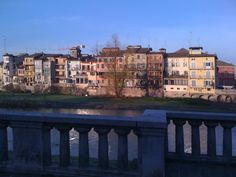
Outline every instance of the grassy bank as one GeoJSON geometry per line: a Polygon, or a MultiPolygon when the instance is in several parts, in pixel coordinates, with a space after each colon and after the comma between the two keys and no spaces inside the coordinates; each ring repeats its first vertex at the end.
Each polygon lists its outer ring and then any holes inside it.
{"type": "Polygon", "coordinates": [[[205,100],[183,98],[185,99],[177,98],[172,99],[168,98],[120,98],[98,97],[82,97],[66,95],[33,95],[29,93],[5,93],[1,92],[0,95],[0,108],[15,108],[26,109],[49,108],[67,108],[106,109],[134,109],[138,110],[151,109],[165,109],[169,110],[192,111],[200,111],[223,112],[236,112],[235,108],[236,104],[227,104],[210,102],[205,100]]]}

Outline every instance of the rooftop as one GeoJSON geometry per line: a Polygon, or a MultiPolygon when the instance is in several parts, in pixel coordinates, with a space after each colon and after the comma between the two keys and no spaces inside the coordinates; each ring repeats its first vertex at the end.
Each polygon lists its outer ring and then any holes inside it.
{"type": "MultiPolygon", "coordinates": [[[[175,52],[171,53],[167,53],[167,56],[170,57],[180,58],[181,57],[213,57],[217,58],[217,55],[215,54],[210,54],[202,52],[201,54],[190,54],[188,49],[182,48],[180,49],[175,52]]],[[[193,48],[198,48],[199,50],[199,47],[190,47],[193,48]]]]}
{"type": "Polygon", "coordinates": [[[231,63],[228,63],[224,61],[220,60],[217,61],[217,66],[236,66],[231,63]]]}

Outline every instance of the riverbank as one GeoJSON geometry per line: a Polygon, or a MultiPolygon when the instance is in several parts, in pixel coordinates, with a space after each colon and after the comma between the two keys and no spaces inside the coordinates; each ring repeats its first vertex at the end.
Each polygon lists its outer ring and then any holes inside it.
{"type": "Polygon", "coordinates": [[[50,108],[64,108],[87,109],[126,109],[133,110],[156,109],[174,110],[183,111],[187,111],[222,112],[229,112],[236,113],[236,104],[222,103],[218,103],[212,102],[205,100],[185,98],[121,98],[99,97],[84,97],[65,95],[33,95],[29,93],[6,93],[0,92],[0,108],[19,109],[27,109],[50,108]]]}

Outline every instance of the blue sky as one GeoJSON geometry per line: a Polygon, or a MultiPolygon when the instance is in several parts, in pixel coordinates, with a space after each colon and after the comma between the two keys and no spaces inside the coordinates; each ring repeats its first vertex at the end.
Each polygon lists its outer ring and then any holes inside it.
{"type": "Polygon", "coordinates": [[[141,0],[0,0],[0,55],[2,55],[4,48],[4,37],[6,40],[6,47],[7,51],[12,53],[29,52],[39,52],[43,51],[53,53],[62,53],[57,48],[64,48],[79,44],[85,44],[87,48],[83,51],[89,53],[96,43],[104,46],[114,33],[118,34],[122,44],[140,44],[144,46],[150,45],[155,51],[164,46],[170,52],[174,51],[182,47],[196,46],[201,45],[204,49],[210,53],[216,53],[220,58],[232,63],[236,64],[236,0],[149,0],[145,1],[141,0]]]}

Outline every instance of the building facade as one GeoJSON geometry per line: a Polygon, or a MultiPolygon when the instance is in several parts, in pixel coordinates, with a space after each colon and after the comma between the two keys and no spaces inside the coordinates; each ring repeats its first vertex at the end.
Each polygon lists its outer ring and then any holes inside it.
{"type": "Polygon", "coordinates": [[[143,48],[142,46],[138,45],[136,46],[128,46],[124,53],[124,56],[125,64],[127,67],[130,73],[131,74],[129,74],[131,78],[127,80],[127,87],[146,88],[148,84],[147,71],[147,54],[153,50],[150,48],[143,48]]]}
{"type": "Polygon", "coordinates": [[[188,59],[189,51],[186,49],[183,48],[173,53],[169,53],[165,56],[167,56],[165,60],[165,67],[164,78],[165,76],[164,83],[164,88],[165,92],[171,93],[175,93],[179,94],[180,93],[187,94],[188,92],[188,84],[189,64],[189,57],[188,59]]]}
{"type": "MultiPolygon", "coordinates": [[[[33,86],[35,83],[35,60],[37,60],[44,55],[42,54],[44,53],[35,53],[35,54],[28,56],[24,58],[24,62],[23,63],[25,71],[24,75],[25,79],[23,80],[25,80],[25,84],[28,86],[33,86]]],[[[40,67],[38,66],[37,66],[38,68],[40,67]]],[[[41,69],[37,70],[38,71],[41,69]]]]}
{"type": "Polygon", "coordinates": [[[223,87],[227,86],[232,87],[234,87],[235,77],[235,66],[233,64],[229,63],[219,60],[217,62],[217,74],[218,84],[217,82],[218,87],[222,88],[223,87]]]}
{"type": "Polygon", "coordinates": [[[191,94],[195,93],[202,94],[213,94],[215,93],[216,85],[216,66],[217,56],[213,54],[204,53],[202,47],[193,47],[189,48],[189,93],[191,94]]]}
{"type": "Polygon", "coordinates": [[[147,54],[147,72],[148,84],[149,88],[158,89],[162,89],[163,87],[164,79],[163,75],[164,71],[164,61],[165,53],[164,51],[162,52],[151,52],[147,54]]]}

